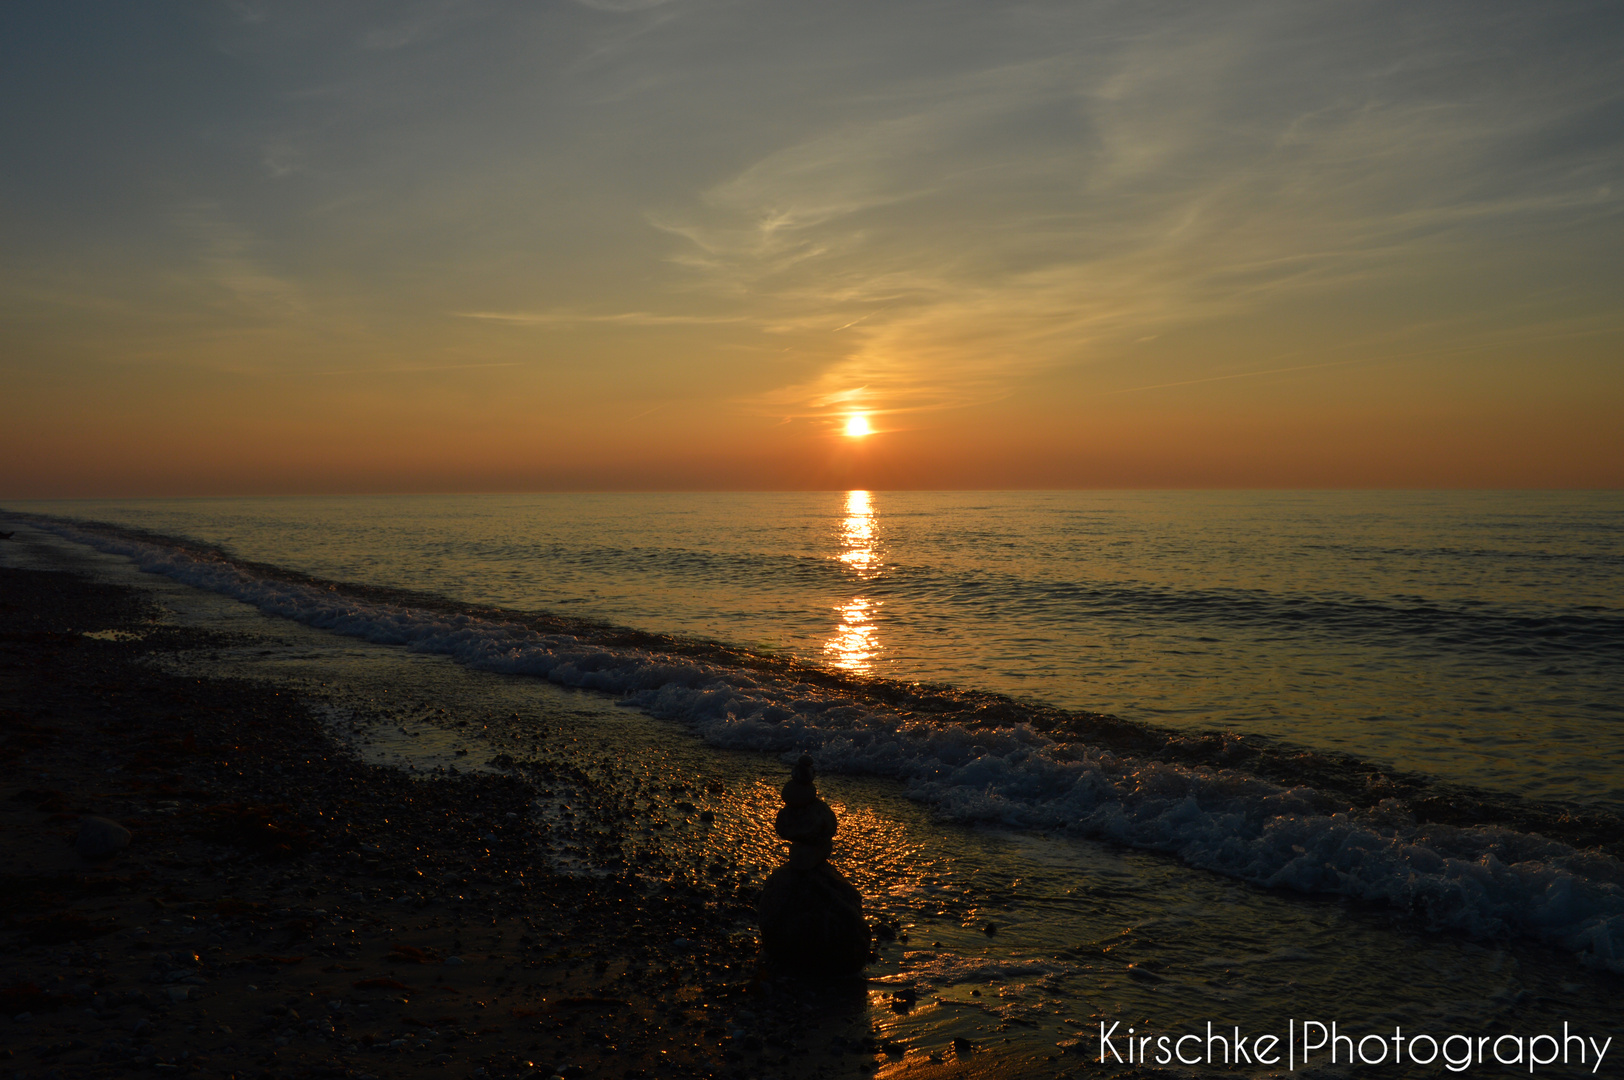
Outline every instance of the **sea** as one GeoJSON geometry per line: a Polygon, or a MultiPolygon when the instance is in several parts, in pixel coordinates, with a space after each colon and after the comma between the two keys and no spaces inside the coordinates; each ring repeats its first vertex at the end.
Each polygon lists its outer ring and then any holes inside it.
{"type": "MultiPolygon", "coordinates": [[[[694,779],[715,824],[675,821],[696,877],[725,854],[763,878],[784,856],[769,824],[790,762],[809,753],[841,822],[835,857],[876,916],[899,931],[869,970],[867,1004],[882,1076],[937,1066],[987,1075],[1081,1075],[1093,1071],[1451,1074],[1489,1070],[1618,1075],[1624,1040],[1624,492],[921,492],[628,493],[6,502],[5,564],[62,567],[140,585],[173,620],[226,631],[234,643],[190,663],[297,687],[362,754],[432,777],[445,769],[519,768],[565,738],[652,793],[664,777],[694,779]]],[[[573,848],[548,855],[567,872],[637,874],[573,848]]],[[[561,785],[538,796],[537,815],[559,814],[572,795],[561,785]]]]}

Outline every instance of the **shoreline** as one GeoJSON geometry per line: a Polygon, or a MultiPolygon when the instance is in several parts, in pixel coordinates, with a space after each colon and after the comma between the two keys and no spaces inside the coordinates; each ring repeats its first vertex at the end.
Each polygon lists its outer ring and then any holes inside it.
{"type": "MultiPolygon", "coordinates": [[[[1356,902],[1263,890],[1126,848],[948,826],[883,781],[831,776],[832,799],[851,816],[836,853],[866,898],[881,957],[862,979],[830,987],[772,978],[759,969],[754,891],[782,858],[770,824],[786,769],[777,756],[712,748],[681,726],[622,708],[609,697],[388,648],[335,646],[342,638],[239,606],[118,563],[40,549],[30,570],[0,570],[0,744],[10,769],[0,790],[0,844],[13,866],[3,897],[20,896],[0,925],[0,1067],[27,1076],[114,1076],[138,1068],[232,1077],[437,1075],[500,1078],[695,1076],[1064,1077],[1096,1065],[1079,1036],[1097,1021],[1173,1025],[1218,1017],[1266,1028],[1303,998],[1340,1002],[1338,1020],[1372,1020],[1404,1001],[1406,1024],[1430,1018],[1456,985],[1495,983],[1512,969],[1517,1000],[1603,1000],[1617,980],[1506,940],[1474,944],[1356,902]],[[70,847],[80,813],[119,817],[137,834],[129,851],[105,866],[81,863],[70,847]],[[1351,955],[1449,972],[1416,997],[1398,984],[1373,992],[1345,966],[1351,955]],[[1282,968],[1280,942],[1306,946],[1282,968]]],[[[1498,1023],[1499,1009],[1462,1000],[1469,1014],[1498,1023]]]]}
{"type": "MultiPolygon", "coordinates": [[[[659,888],[660,853],[640,852],[643,873],[555,874],[538,855],[545,831],[571,828],[530,814],[535,789],[515,775],[468,772],[424,778],[358,760],[294,694],[265,683],[164,673],[154,659],[211,645],[208,632],[155,625],[135,591],[62,572],[0,568],[0,831],[7,909],[0,943],[4,1067],[23,1075],[104,1076],[135,1068],[223,1077],[456,1075],[489,1077],[822,1075],[873,1071],[888,1059],[874,1041],[864,981],[822,987],[766,978],[758,968],[750,884],[732,876],[713,883],[672,873],[659,888]],[[105,863],[83,861],[71,845],[81,815],[112,817],[133,833],[129,847],[105,863]],[[823,1058],[822,1042],[856,1056],[823,1058]]],[[[579,815],[603,825],[627,794],[604,789],[579,815]]],[[[577,789],[606,782],[586,767],[569,775],[577,789]]]]}
{"type": "MultiPolygon", "coordinates": [[[[11,518],[36,526],[43,521],[125,543],[163,545],[189,557],[249,571],[261,579],[320,595],[333,591],[393,609],[426,611],[481,620],[541,635],[562,633],[607,650],[630,649],[779,678],[864,699],[902,721],[973,731],[1025,724],[1073,752],[1105,751],[1129,761],[1158,762],[1184,767],[1239,770],[1286,789],[1312,789],[1315,810],[1328,814],[1352,811],[1462,829],[1493,824],[1624,860],[1624,818],[1609,807],[1521,795],[1330,748],[1317,748],[1268,735],[1162,725],[981,690],[842,672],[785,654],[759,654],[725,642],[658,633],[560,614],[524,612],[461,602],[440,595],[396,587],[326,579],[271,564],[236,558],[212,545],[141,528],[10,511],[11,518]]],[[[346,628],[338,633],[366,637],[346,628]]]]}

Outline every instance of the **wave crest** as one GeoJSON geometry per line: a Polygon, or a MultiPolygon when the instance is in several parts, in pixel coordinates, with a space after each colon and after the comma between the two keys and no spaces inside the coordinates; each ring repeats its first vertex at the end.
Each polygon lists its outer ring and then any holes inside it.
{"type": "MultiPolygon", "coordinates": [[[[510,613],[441,609],[430,598],[347,587],[245,562],[187,543],[52,519],[29,520],[70,540],[130,558],[141,569],[238,599],[267,613],[375,643],[444,655],[474,669],[544,678],[559,684],[608,692],[655,716],[684,723],[717,747],[814,756],[821,770],[893,777],[948,820],[1070,833],[1174,855],[1190,865],[1270,888],[1344,895],[1417,913],[1433,926],[1480,936],[1524,935],[1570,951],[1586,964],[1624,973],[1624,866],[1616,856],[1487,820],[1467,825],[1425,819],[1416,799],[1349,800],[1340,792],[1224,764],[1231,744],[1142,728],[1123,736],[1124,722],[946,690],[847,680],[717,646],[683,649],[677,641],[589,624],[510,613]],[[1190,745],[1204,746],[1208,761],[1191,761],[1190,745]]],[[[1260,757],[1252,745],[1242,759],[1281,762],[1287,751],[1260,757]]]]}

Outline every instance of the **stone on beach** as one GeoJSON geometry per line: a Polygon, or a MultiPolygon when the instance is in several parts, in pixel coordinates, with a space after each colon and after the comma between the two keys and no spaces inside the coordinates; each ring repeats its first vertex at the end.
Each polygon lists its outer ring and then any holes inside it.
{"type": "Polygon", "coordinates": [[[812,974],[847,974],[861,969],[870,959],[870,937],[863,915],[861,895],[840,872],[825,862],[809,869],[786,865],[774,871],[766,881],[758,906],[763,944],[772,961],[791,970],[812,974]]]}
{"type": "Polygon", "coordinates": [[[129,845],[131,837],[129,830],[111,819],[97,816],[84,816],[81,820],[74,848],[82,858],[91,861],[102,861],[113,857],[129,845]]]}
{"type": "Polygon", "coordinates": [[[870,935],[864,918],[861,895],[840,872],[827,863],[838,824],[833,810],[817,795],[811,757],[803,754],[781,794],[785,804],[775,819],[776,832],[791,844],[788,863],[774,871],[766,881],[758,906],[763,946],[771,960],[782,967],[809,974],[847,974],[856,972],[870,960],[870,935]]]}

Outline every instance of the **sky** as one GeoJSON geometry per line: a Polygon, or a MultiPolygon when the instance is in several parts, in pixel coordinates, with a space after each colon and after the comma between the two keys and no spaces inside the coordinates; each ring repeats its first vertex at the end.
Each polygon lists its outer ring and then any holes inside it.
{"type": "Polygon", "coordinates": [[[631,0],[122,4],[19,0],[0,11],[0,498],[502,490],[1624,486],[1624,8],[1614,2],[1103,2],[631,0]]]}

